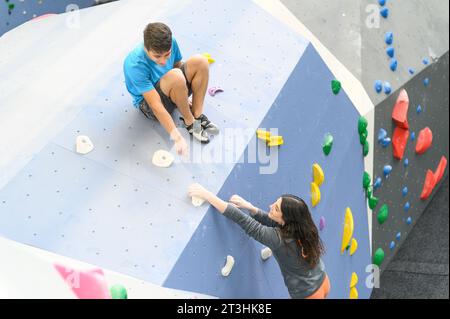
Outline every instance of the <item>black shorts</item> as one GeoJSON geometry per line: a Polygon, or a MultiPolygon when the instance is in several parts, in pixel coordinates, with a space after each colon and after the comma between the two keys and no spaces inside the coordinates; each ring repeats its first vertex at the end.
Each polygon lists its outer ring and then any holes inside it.
{"type": "MultiPolygon", "coordinates": [[[[177,107],[175,103],[165,94],[163,92],[160,86],[160,81],[158,81],[155,86],[156,91],[157,91],[160,96],[162,103],[169,114],[172,114],[173,112],[177,107]]],[[[143,112],[146,117],[157,120],[156,119],[156,117],[153,112],[151,108],[148,104],[144,98],[143,100],[139,106],[139,109],[143,112]]],[[[192,87],[187,78],[185,68],[185,63],[183,63],[180,68],[185,78],[188,89],[188,96],[192,96],[192,87]]]]}

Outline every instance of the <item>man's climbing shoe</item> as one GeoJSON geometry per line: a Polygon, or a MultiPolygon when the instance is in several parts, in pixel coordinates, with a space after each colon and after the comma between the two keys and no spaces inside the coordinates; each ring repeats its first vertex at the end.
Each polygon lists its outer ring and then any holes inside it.
{"type": "Polygon", "coordinates": [[[208,134],[203,128],[201,124],[200,120],[195,120],[191,125],[187,125],[182,117],[180,117],[180,119],[183,123],[184,126],[187,130],[194,138],[202,143],[206,144],[210,142],[210,140],[208,134]]]}
{"type": "Polygon", "coordinates": [[[201,127],[209,133],[215,135],[215,134],[219,134],[220,130],[219,130],[218,126],[213,123],[203,114],[198,118],[195,120],[199,120],[201,123],[201,127]]]}

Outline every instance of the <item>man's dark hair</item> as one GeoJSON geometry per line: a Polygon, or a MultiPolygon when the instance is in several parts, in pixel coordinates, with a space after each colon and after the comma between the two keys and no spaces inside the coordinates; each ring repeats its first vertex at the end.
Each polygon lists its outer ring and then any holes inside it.
{"type": "Polygon", "coordinates": [[[149,51],[151,50],[157,53],[164,53],[168,52],[171,48],[172,44],[172,33],[169,27],[162,23],[156,22],[158,23],[152,23],[148,24],[144,31],[144,44],[145,48],[149,51]]]}

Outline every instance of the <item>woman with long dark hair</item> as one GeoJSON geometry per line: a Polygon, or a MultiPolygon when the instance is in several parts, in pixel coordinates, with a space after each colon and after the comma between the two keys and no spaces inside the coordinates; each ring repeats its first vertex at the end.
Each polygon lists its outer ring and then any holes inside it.
{"type": "Polygon", "coordinates": [[[248,235],[271,249],[280,267],[285,283],[292,298],[324,299],[328,296],[330,289],[330,282],[325,270],[321,257],[324,253],[324,247],[307,205],[301,198],[293,195],[284,195],[271,205],[269,213],[265,213],[238,195],[231,196],[230,203],[224,201],[198,184],[194,184],[189,189],[189,195],[207,201],[221,213],[238,224],[248,235]],[[244,213],[241,209],[249,210],[250,215],[244,213]]]}

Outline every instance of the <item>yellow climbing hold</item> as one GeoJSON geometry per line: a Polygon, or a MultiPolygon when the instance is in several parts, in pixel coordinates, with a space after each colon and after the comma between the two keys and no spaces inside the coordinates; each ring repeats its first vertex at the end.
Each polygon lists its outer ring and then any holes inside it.
{"type": "Polygon", "coordinates": [[[352,238],[354,229],[354,225],[353,216],[350,208],[347,208],[346,211],[344,222],[343,234],[342,241],[341,250],[342,254],[349,245],[352,238]]]}
{"type": "Polygon", "coordinates": [[[356,251],[358,247],[358,243],[356,239],[353,238],[351,242],[350,249],[350,256],[352,256],[356,251]]]}
{"type": "Polygon", "coordinates": [[[279,146],[283,145],[284,143],[283,137],[281,136],[270,136],[270,138],[267,145],[270,147],[279,146]]]}
{"type": "Polygon", "coordinates": [[[313,177],[314,183],[315,183],[320,187],[323,183],[325,179],[324,173],[320,165],[316,163],[313,166],[313,177]]]}
{"type": "Polygon", "coordinates": [[[358,289],[357,291],[356,287],[353,287],[352,289],[351,287],[350,294],[349,298],[352,299],[358,299],[358,289]]]}
{"type": "Polygon", "coordinates": [[[202,56],[206,57],[208,59],[208,63],[211,64],[215,62],[215,61],[211,56],[211,54],[207,53],[202,53],[202,56]]]}
{"type": "Polygon", "coordinates": [[[321,198],[321,193],[319,187],[315,182],[311,183],[311,196],[312,206],[315,207],[320,202],[321,198]]]}
{"type": "Polygon", "coordinates": [[[356,287],[356,286],[358,282],[358,277],[356,273],[354,272],[353,272],[351,277],[350,288],[352,288],[356,287]]]}
{"type": "Polygon", "coordinates": [[[257,137],[257,138],[263,140],[267,142],[270,142],[271,133],[267,131],[259,129],[256,131],[257,137]]]}

